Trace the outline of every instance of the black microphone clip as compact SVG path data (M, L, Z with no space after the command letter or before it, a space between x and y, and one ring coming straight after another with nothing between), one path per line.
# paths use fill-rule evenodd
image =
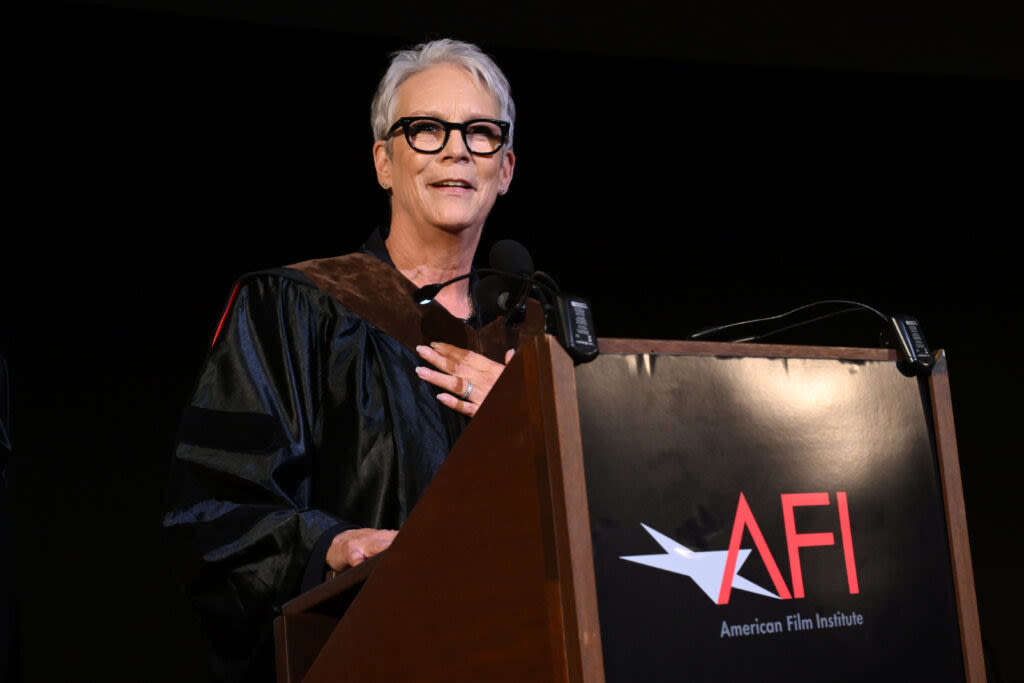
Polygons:
M915 317L903 314L889 316L889 327L883 330L882 339L884 345L896 347L900 352L901 358L896 365L905 376L921 376L929 374L934 366L935 360L930 348L924 337L919 321Z
M593 360L599 354L598 339L595 332L590 303L581 297L559 292L554 296L553 315L548 315L549 324L553 324L555 333L563 347L577 365Z

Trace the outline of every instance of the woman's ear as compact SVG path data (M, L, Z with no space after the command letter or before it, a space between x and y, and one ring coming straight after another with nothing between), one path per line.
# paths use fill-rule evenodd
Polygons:
M385 189L389 189L392 187L391 166L391 161L387 146L387 142L381 140L375 142L373 146L373 151L374 163L376 170L378 183Z
M501 173L501 180L499 186L501 195L507 192L513 176L515 163L515 155L513 151L508 151L503 155Z

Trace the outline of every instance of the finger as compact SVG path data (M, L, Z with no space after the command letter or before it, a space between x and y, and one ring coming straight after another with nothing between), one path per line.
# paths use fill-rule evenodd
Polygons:
M437 353L445 357L457 360L465 360L469 355L474 355L472 351L448 343L435 341L430 343L429 347Z
M454 374L458 365L458 361L443 354L430 346L418 345L416 349L421 358L425 360L435 367L449 374Z
M504 361L506 365L510 363L515 354L515 349L508 349L505 354Z
M350 545L345 555L345 558L348 565L353 567L358 565L366 559L366 555L357 547Z
M436 371L419 365L415 370L418 376L428 382L456 396L462 397L470 387L470 380ZM471 400L471 395L465 398L465 400Z
M437 395L438 400L446 406L456 411L469 417L473 417L476 413L479 407L477 404L462 400L448 393L442 393Z
M479 371L492 361L481 355L463 348L441 342L433 342L428 346L418 346L417 350L420 356L435 366L450 374L462 374L466 371Z
M389 548L393 542L395 537L394 535L386 534L375 538L372 546L370 556L375 555L380 553Z
M393 538L390 537L375 536L367 539L361 539L359 546L351 546L346 556L349 566L356 566L364 561L377 555L384 551L391 545Z
M326 559L329 566L336 571L341 571L349 567L357 566L369 558L378 554L388 547L397 535L397 530L365 528L348 529L335 536L328 551Z

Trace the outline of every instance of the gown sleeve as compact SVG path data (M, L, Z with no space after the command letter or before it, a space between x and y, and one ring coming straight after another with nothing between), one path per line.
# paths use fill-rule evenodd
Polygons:
M200 616L219 676L226 680L251 680L244 670L274 671L265 662L274 655L270 631L266 628L282 603L322 580L324 558L330 539L340 531L359 526L312 506L314 461L322 427L325 365L343 363L345 321L329 321L321 313L314 288L278 275L261 274L244 279L236 287L183 416L171 467L167 510L163 522L177 574Z

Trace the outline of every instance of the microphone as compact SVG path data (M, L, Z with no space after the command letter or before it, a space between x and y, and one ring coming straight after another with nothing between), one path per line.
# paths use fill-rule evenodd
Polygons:
M513 296L514 285L510 285L510 278L497 274L491 274L481 279L477 285L474 294L475 301L485 323L506 314L512 309L516 302Z
M772 335L850 312L868 311L884 321L885 326L880 334L880 341L883 346L897 349L901 356L897 364L898 369L907 376L929 375L934 364L934 358L921 330L920 324L916 317L904 314L889 316L870 306L856 301L842 300L822 300L803 305L781 314L704 328L689 335L689 339L698 339L721 331L755 324L778 321L805 310L822 305L844 305L844 308L811 318L780 326L763 333L734 339L734 343L750 342L760 340Z
M585 299L565 293L550 276L543 272L534 270L533 260L526 249L516 241L507 239L495 243L490 252L490 265L497 274L482 279L477 288L477 297L482 312L493 317L504 314L507 325L518 323L524 314L528 297L533 293L541 303L545 314L546 331L555 335L576 364L593 360L598 354L598 344L589 303Z
M499 270L528 276L534 272L534 264L531 256L523 245L511 239L503 239L494 244L489 253L489 262L492 269Z
M482 325L503 316L507 327L518 324L525 314L527 300L533 292L544 310L546 331L555 335L576 364L589 361L598 356L598 345L589 303L584 299L563 292L548 274L534 270L533 259L523 245L513 240L505 239L493 244L489 254L490 267L477 269L444 282L425 285L414 291L413 299L421 305L430 304L444 287L476 274L485 274L474 288L474 298Z
M489 253L489 262L491 269L497 273L483 288L482 310L498 314L504 314L507 326L520 322L525 312L526 301L533 287L534 262L531 256L524 246L515 240L503 239L494 244Z
M496 317L511 309L510 294L511 282L520 281L527 283L531 282L531 277L488 268L480 268L440 283L433 283L420 287L413 292L412 297L415 302L421 305L430 304L444 287L477 274L488 273L474 288L475 295L478 305L484 300L482 310L489 308L493 311L491 318Z
M688 339L698 339L725 330L781 320L799 312L823 305L846 305L847 307L808 319L778 327L765 332L732 339L731 343L741 343L757 341L782 332L847 313L859 311L868 311L887 321L886 316L872 307L855 301L839 300L822 300L806 304L780 314L703 328L689 335Z
M484 291L489 298L493 292L495 299L515 287L514 282L526 282L530 280L530 275L533 271L533 261L525 247L513 240L507 239L497 242L492 248L489 256L490 268L482 268L472 272L463 274L444 282L425 285L414 291L413 298L418 304L425 305L434 299L444 287L470 277L475 273L491 273L492 283ZM500 281L505 288L495 285L495 281ZM502 312L510 309L504 306ZM529 291L526 285L520 286ZM493 306L494 301L487 304Z

